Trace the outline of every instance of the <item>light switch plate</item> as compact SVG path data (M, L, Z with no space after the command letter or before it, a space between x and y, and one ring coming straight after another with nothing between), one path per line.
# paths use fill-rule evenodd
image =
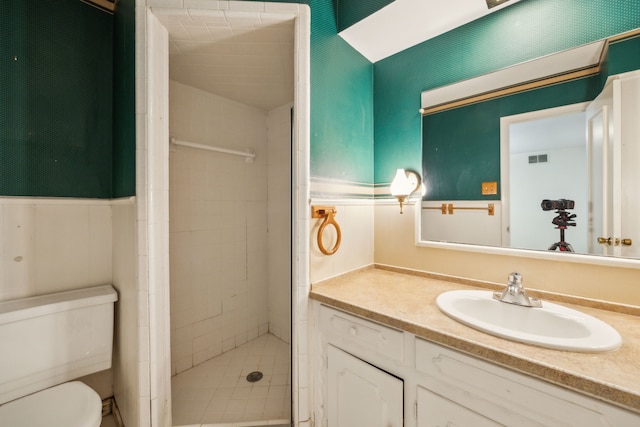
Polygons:
M497 193L497 182L482 182L481 194L484 195L496 195Z

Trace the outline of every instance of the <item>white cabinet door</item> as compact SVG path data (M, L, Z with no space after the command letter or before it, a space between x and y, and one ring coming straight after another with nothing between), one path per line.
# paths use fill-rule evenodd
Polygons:
M403 381L335 347L329 345L327 349L328 355L328 409L328 427L403 427Z
M495 422L456 403L442 397L422 387L418 387L417 392L417 427L444 427L455 426L492 427L503 426Z

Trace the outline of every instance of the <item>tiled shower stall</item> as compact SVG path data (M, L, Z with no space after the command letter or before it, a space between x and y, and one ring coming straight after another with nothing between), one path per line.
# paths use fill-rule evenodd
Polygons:
M267 112L171 80L169 88L169 128L171 137L243 151L248 148L257 154L254 160L234 155L175 145L170 146L170 218L171 332L172 374L176 374L270 332L285 343L290 343L290 227L291 216L290 197L290 104Z
M293 276L307 273L306 266L292 265L295 200L307 201L305 185L308 180L306 147L301 159L295 136L306 134L306 96L295 76L308 67L297 49L304 48L292 35L301 29L296 24L299 5L283 10L279 4L274 11L260 14L261 25L275 25L274 34L283 28L276 23L289 27L290 39L277 38L277 42L289 49L289 55L302 59L304 64L283 63L284 69L291 68L291 98L286 102L272 102L270 108L260 108L232 100L208 88L168 78L168 138L177 143L169 144L169 269L172 395L173 425L248 421L287 422L297 415L291 404L296 361L291 356L293 304L296 283L306 284ZM172 18L155 8L161 22L170 29L177 22L198 25L207 20L233 19L242 22L255 15L246 11L203 13L189 9L189 17ZM255 153L255 159L181 145L180 141ZM263 371L264 378L253 385L244 379L249 370ZM189 385L188 377L208 380ZM225 369L220 366L224 360L234 362ZM239 367L239 359L247 360L246 366ZM302 182L294 177L301 172L304 176ZM247 28L238 29L246 38ZM297 139L306 145L307 136ZM306 220L294 226L306 227ZM168 55L169 70L173 61ZM306 167L295 166L296 160Z
M172 379L189 372L188 366L224 350L241 349L253 343L249 338L269 330L263 337L290 337L290 375L291 417L300 427L309 425L308 353L306 347L308 277L309 183L309 9L306 5L252 2L198 2L198 9L188 9L181 1L148 1L145 7L137 7L136 39L145 55L138 55L136 69L144 72L138 91L138 139L146 142L138 148L137 172L141 198L139 209L139 241L147 250L145 257L140 258L140 270L149 281L150 380L151 424L170 425L175 396L170 375L186 368ZM216 133L179 134L170 113L176 82L169 83L169 51L168 20L179 19L187 14L215 19L221 16L257 16L293 24L294 94L291 102L264 113L259 119L265 132L257 136L253 127L257 112L207 92L195 96L191 88L182 86L184 96L199 104L190 110L193 118L200 115L204 99L216 114L204 118L202 125L225 123ZM242 150L252 148L256 153L255 164L245 163L245 159L224 156L216 161L214 153L197 152L188 179L197 178L197 189L184 189L185 193L173 191L176 162L190 149L168 143L170 137ZM187 308L171 298L176 292L173 280L181 280L186 293L205 289L198 279L184 282L198 268L212 273L204 281L209 284L204 293L193 293L187 298L196 304ZM188 248L182 261L191 272L181 272L169 255L165 260L163 246L167 245L167 254L175 255L176 243ZM223 264L207 263L202 246L221 257ZM292 157L272 167L268 165L269 159L282 158L282 150ZM187 349L172 347L170 357L162 349L170 349L177 339L181 339ZM205 219L192 205L202 209L216 219ZM220 109L236 110L240 117L232 118ZM189 208L173 199L190 197ZM255 306L257 299L254 294L260 295L267 308ZM193 225L174 224L181 217ZM203 176L211 184L211 188L203 189ZM195 129L192 121L184 131L191 132ZM179 337L178 327L184 328L184 339ZM268 142L282 137L282 145ZM184 233L182 243L177 239L176 233ZM292 228L292 239L283 232ZM285 286L291 296L283 299ZM265 345L266 353L275 351L269 345ZM168 278L165 267L170 265L172 270ZM223 231L217 222L227 221ZM291 104L295 110L291 127ZM169 207L165 218L161 206ZM269 259L257 257L262 251ZM207 425L220 422L205 420ZM218 175L221 169L229 175ZM209 170L204 164L216 166Z
M183 373L175 378L172 384L174 425L223 422L290 419L290 389L291 248L291 103L268 112L170 80L169 87L169 130L171 138L255 153L255 158L172 144L169 155L171 358L172 375ZM207 370L198 369L190 376L188 370L223 354L230 357L209 363ZM254 384L248 382L244 377L255 370L265 376ZM267 349L253 343L268 335L274 336Z

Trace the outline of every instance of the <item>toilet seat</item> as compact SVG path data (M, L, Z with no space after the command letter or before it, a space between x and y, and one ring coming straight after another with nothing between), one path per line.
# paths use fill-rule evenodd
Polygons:
M92 389L80 381L73 381L55 386L12 401L0 406L0 426L23 427L99 427L102 419L102 403L98 394Z

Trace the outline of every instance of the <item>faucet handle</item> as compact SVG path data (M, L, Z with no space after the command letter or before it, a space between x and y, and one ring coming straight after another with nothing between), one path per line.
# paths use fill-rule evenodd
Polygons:
M513 272L509 274L508 279L508 284L511 285L515 285L519 287L522 287L522 275L517 272Z
M508 277L508 283L503 292L497 291L493 293L493 298L502 302L528 307L541 307L542 305L540 300L536 298L528 296L522 284L522 275L517 272L512 272Z

